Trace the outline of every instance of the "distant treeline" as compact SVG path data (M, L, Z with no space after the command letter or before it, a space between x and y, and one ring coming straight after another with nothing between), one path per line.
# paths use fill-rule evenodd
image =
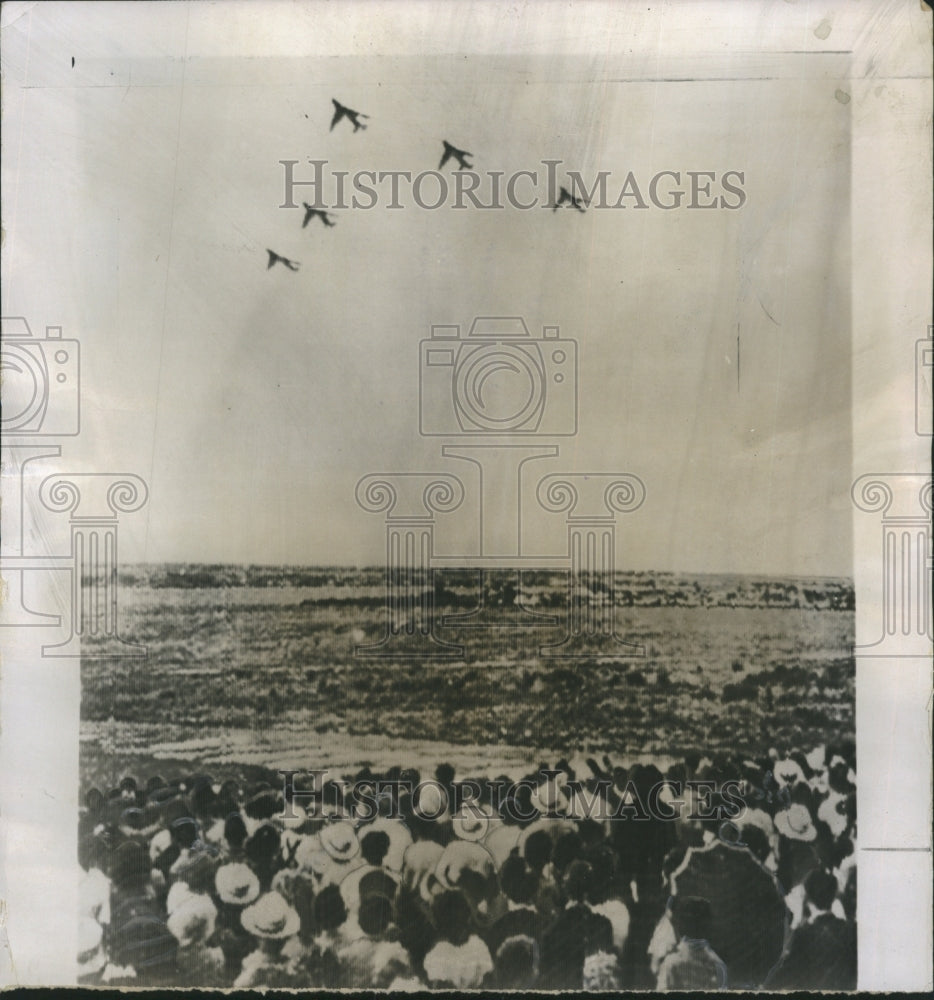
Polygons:
M750 607L854 611L855 595L852 581L838 578L786 578L731 575L699 575L642 571L617 572L612 579L594 577L585 582L592 593L612 594L616 606L654 607ZM241 566L197 564L166 564L123 567L118 578L123 587L162 589L261 588L297 587L325 591L319 595L308 595L308 603L372 603L374 599L353 593L359 587L381 587L385 579L384 567L357 568ZM494 605L510 605L518 599L532 607L559 607L566 599L567 576L560 570L524 571L520 595L515 573L502 571L487 573L486 588L487 600ZM435 572L435 597L438 605L460 607L477 593L478 575L477 570L444 570Z

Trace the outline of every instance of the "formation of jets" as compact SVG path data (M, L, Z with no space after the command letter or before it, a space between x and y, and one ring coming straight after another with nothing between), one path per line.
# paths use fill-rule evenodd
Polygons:
M370 119L368 115L350 108L331 98L335 108L329 131L333 130L340 121L345 118L352 124L354 133L368 127L359 119ZM452 159L457 161L457 170L472 169L473 165L468 159L473 153L457 148L446 140L442 140L443 152L438 168L440 170ZM587 210L583 207L585 201L562 186L558 197L552 208L553 212L566 205L582 213ZM326 228L333 228L337 224L331 220L329 211L322 209L316 209L304 202L305 215L302 224L303 229L317 216ZM278 254L274 250L266 249L269 256L267 271L279 262L292 271L297 271L300 267L300 263Z

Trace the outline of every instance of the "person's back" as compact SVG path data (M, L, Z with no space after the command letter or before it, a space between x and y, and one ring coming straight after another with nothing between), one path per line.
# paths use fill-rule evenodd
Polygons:
M660 965L657 984L659 990L696 990L703 991L725 989L727 978L725 966L706 940L682 938L675 950L668 955Z
M777 988L819 990L853 990L856 986L857 953L855 924L840 918L829 911L837 894L836 878L828 872L817 869L809 875L805 883L808 919L793 932L787 951L770 983Z
M720 990L726 988L728 978L726 966L708 942L713 918L711 904L707 899L700 897L674 897L671 913L671 922L679 941L677 947L663 959L659 967L657 982L657 990Z

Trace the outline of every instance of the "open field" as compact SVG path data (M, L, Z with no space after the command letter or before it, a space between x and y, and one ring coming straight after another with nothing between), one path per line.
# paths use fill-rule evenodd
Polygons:
M558 616L558 625L508 629L443 628L438 634L464 647L463 659L371 659L353 655L356 644L378 641L385 628L386 614L381 570L208 567L141 567L122 571L120 594L121 634L149 648L147 660L83 660L82 769L86 776L112 756L245 763L315 766L323 759L353 763L421 747L427 759L460 746L474 761L528 760L531 754L595 749L619 755L664 757L691 749L759 752L773 745L807 747L853 732L854 681L852 588L847 581L620 574L613 581L616 633L645 649L644 657L545 658L538 649L563 635L567 579L560 573L526 573L521 594L523 605ZM453 571L436 574L435 616L469 611L477 601L476 573ZM487 605L492 611L515 608L514 576L493 573L488 580Z

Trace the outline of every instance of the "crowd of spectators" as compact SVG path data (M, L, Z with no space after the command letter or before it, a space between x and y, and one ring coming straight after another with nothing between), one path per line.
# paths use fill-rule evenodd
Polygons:
M288 788L274 771L261 781L216 780L209 774L124 776L113 789L88 788L79 822L80 902L79 980L82 984L226 987L542 989L708 989L765 986L781 989L854 989L856 984L855 759L852 742L802 753L772 751L758 759L690 754L662 770L652 764L615 765L608 757L576 759L533 771L519 788L520 808L507 810L492 791L458 810L454 768L440 764L416 801L410 791L425 777L412 769L392 768L378 775L369 769L324 782L317 800L283 798ZM753 855L785 900L783 952L760 982L739 981L710 938L724 900L677 893L678 874L698 851L719 843ZM616 819L620 803L663 785L666 795L694 779L741 787L741 806L726 820L687 801L674 819L634 811ZM390 784L372 809L360 810L356 790L382 779ZM587 809L566 789L575 782L593 793ZM748 913L743 920L754 947L757 913Z

